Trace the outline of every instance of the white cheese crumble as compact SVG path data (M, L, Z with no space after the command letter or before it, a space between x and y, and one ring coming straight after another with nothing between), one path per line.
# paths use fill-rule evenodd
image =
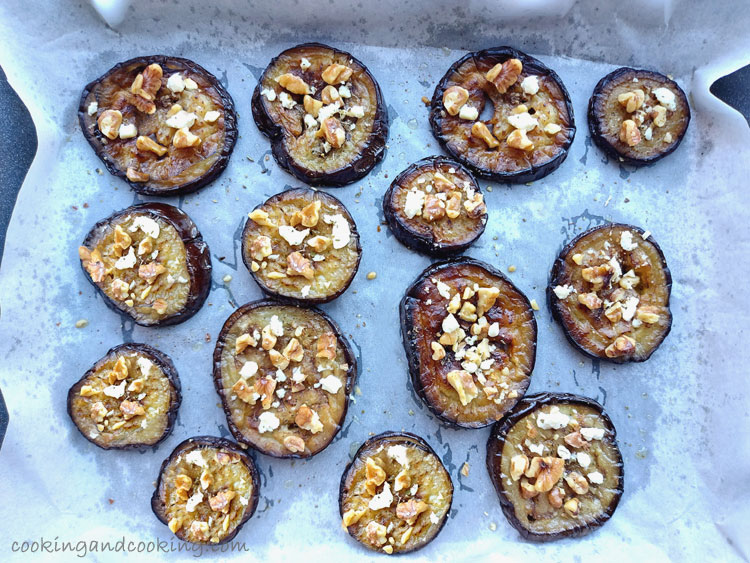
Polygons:
M278 227L279 235L283 238L292 246L299 246L309 234L310 230L309 228L299 231L294 227L286 225Z
M117 260L115 264L115 268L122 270L131 268L135 265L137 260L134 251L133 247L130 247L127 255L121 257Z
M302 287L301 292L302 297L306 297L309 295L311 288L311 284L310 286L309 284Z
M274 430L280 426L280 422L276 415L271 412L266 411L261 413L259 417L258 432L263 433L270 432Z
M334 215L324 215L324 221L329 224L332 224L332 233L331 233L334 249L340 249L346 247L349 243L351 237L351 233L349 223L344 216L340 214Z
M622 317L626 322L630 322L636 314L637 308L639 302L639 298L635 296L629 296L622 305Z
M541 444L535 444L531 442L527 439L524 443L529 450L530 452L535 453L540 456L542 456L544 451L544 445L540 443Z
M184 79L184 84L186 89L189 90L196 90L198 87L197 83L192 79L188 77Z
M477 119L479 115L477 108L468 105L464 105L459 112L459 118L465 120L473 121Z
M136 361L136 363L141 372L143 376L148 376L150 372L154 365L151 361L146 358L140 357Z
M180 110L175 114L168 118L165 122L168 126L176 129L189 128L193 126L197 118L195 114L184 110Z
M88 106L87 112L89 116L92 116L96 114L98 110L98 104L96 101L92 101Z
M103 393L108 396L114 398L119 398L123 396L125 392L125 387L126 383L124 380L118 385L111 385L103 389Z
M414 189L407 193L404 208L405 215L410 219L414 218L417 215L421 214L425 199L425 194L422 190Z
M221 115L219 111L213 110L205 113L204 117L204 121L208 123L213 123L217 121Z
M139 229L147 235L155 239L159 238L160 230L159 224L151 218L146 216L137 216L134 220L132 225L129 230L130 232L134 232Z
M351 96L351 92L348 86L344 85L341 85L338 90L340 97L345 98L350 98Z
M137 134L137 129L136 125L132 123L122 124L118 131L119 137L122 139L134 138Z
M451 299L450 288L448 285L441 281L437 281L436 284L437 289L439 294L446 299Z
M354 105L356 106L353 106L348 110L347 115L352 117L359 118L363 118L365 114L364 112L364 108L363 107L359 105Z
M491 338L495 337L499 335L500 331L499 323L498 322L494 322L489 326L488 331L488 336Z
M570 285L558 285L553 288L553 291L557 298L561 300L565 299L570 296L570 294L574 292L574 288Z
M390 446L387 450L387 455L391 458L398 462L402 467L408 468L409 466L408 454L406 446L402 445L396 445Z
M275 90L267 88L266 88L261 91L261 95L262 95L270 102L271 102L275 101L277 96Z
M321 123L326 119L332 116L339 111L338 105L334 104L329 104L320 108L318 115L318 121Z
M564 460L568 460L570 459L572 455L570 451L563 445L559 445L557 449L557 456Z
M581 435L588 441L597 440L601 440L604 436L604 429L600 428L585 427L580 429Z
M317 126L318 124L317 120L310 114L306 113L304 117L304 122L307 128L312 128Z
M561 131L562 129L558 124L554 123L548 123L544 128L544 132L550 135L555 135Z
M246 379L250 378L255 375L258 371L258 364L254 361L246 361L243 365L239 372L240 376Z
M192 464L201 467L206 467L206 462L203 456L201 451L196 449L191 451L185 455L185 461Z
M644 132L644 138L649 141L652 140L653 134L653 130L651 126L649 126Z
M519 130L530 131L534 129L538 126L538 120L530 115L528 112L522 112L524 113L514 114L507 117L507 121L514 127Z
M451 333L456 330L460 328L460 326L453 314L449 314L442 320L442 328L445 333Z
M534 95L538 92L540 88L538 78L537 76L532 75L526 77L522 80L520 85L523 91L528 95Z
M670 89L663 87L653 89L652 93L660 103L670 111L676 111L676 98L674 93Z
M279 95L279 99L282 106L286 109L290 109L294 107L296 103L292 97L286 92L281 92Z
M620 246L626 251L631 251L637 248L638 244L633 241L633 233L630 231L623 231L620 238Z
M599 471L595 471L595 472L588 473L587 476L590 482L594 484L602 484L604 479L603 480L603 476Z
M591 459L590 455L584 452L577 452L576 457L577 461L581 467L586 468L590 465L591 461Z
M173 73L175 74L170 75L167 81L167 88L173 92L178 93L182 92L185 88L185 83L182 75L178 73Z
M306 58L303 57L300 62L300 67L302 70L306 70L311 67L311 62Z
M185 510L189 513L194 512L198 504L202 503L204 496L202 492L198 491L193 495L186 501Z
M643 240L646 240L650 237L651 233L651 232L647 230L645 231L644 231L642 235L641 234Z
M280 320L277 315L273 315L269 323L270 329L273 334L278 337L284 335L284 331L282 322Z
M292 376L292 380L296 383L301 383L306 379L307 375L303 373L300 367L297 367L293 368Z
M332 394L336 394L341 389L342 385L340 379L333 375L330 375L319 380L322 389Z
M434 512L431 512L429 516L430 522L433 524L438 524L440 520Z
M549 413L540 412L537 416L537 426L542 429L561 429L568 425L570 418L569 416L561 412L557 406L552 406Z
M393 502L394 498L389 485L388 482L384 482L382 493L377 494L369 501L368 506L370 510L376 511L385 508L390 507Z

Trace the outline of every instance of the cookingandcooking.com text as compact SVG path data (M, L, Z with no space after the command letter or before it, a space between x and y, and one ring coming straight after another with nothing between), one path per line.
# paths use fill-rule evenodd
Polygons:
M114 540L84 540L66 541L57 536L51 540L42 537L34 540L12 541L11 548L13 553L33 554L72 553L81 558L85 557L89 554L110 553L160 554L171 553L181 553L188 554L194 557L200 557L205 554L222 553L226 554L247 552L251 549L243 542L234 541L220 545L208 545L192 544L175 540L152 540L148 541L129 539L124 536Z

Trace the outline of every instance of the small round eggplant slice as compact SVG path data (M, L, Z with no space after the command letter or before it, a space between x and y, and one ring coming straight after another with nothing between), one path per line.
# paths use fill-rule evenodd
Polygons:
M500 419L521 399L529 385L536 354L537 326L529 300L505 276L487 264L470 258L461 258L436 264L426 269L407 290L400 307L401 330L412 382L417 393L437 417L453 425L468 428L484 427Z
M222 438L207 436L189 438L181 443L162 464L151 503L153 512L179 539L196 544L218 545L230 541L253 515L258 504L260 483L257 469L252 458L235 443Z
M380 89L375 79L363 64L346 52L319 43L306 43L286 50L272 60L261 77L252 97L253 116L258 127L271 141L273 155L280 166L304 182L315 185L343 186L362 178L383 158L388 131L388 118L386 106Z
M115 213L95 225L79 248L81 265L89 280L101 293L106 304L116 311L126 314L138 324L145 326L167 326L185 321L201 308L210 290L211 274L210 252L193 221L180 209L164 203L149 203L137 205Z
M554 263L547 292L548 301L554 317L562 327L569 341L583 353L593 357L620 363L631 361L637 362L647 360L659 346L670 331L672 320L669 304L671 289L671 276L662 252L649 233L633 226L621 224L610 224L594 228L579 235L564 248Z
M390 554L411 552L422 548L435 538L444 526L452 503L453 485L449 474L435 452L422 438L410 433L385 432L369 439L361 446L345 470L340 483L339 506L343 526L350 536L369 549Z
M329 302L343 293L350 285L358 269L362 251L356 225L343 203L333 196L316 190L297 188L285 191L270 198L250 213L242 235L242 254L245 265L262 290L268 295L297 304L316 304Z
M657 161L673 152L681 142L686 132L691 115L686 95L676 82L657 72L624 67L616 70L601 79L595 88L589 102L588 121L591 137L599 147L614 158L636 165L642 165Z
M413 164L396 177L385 195L383 202L384 213L390 229L401 243L415 250L429 254L439 256L463 252L483 234L487 220L487 209L479 186L469 171L459 163L443 157L428 157Z
M471 168L480 176L501 182L522 183L540 179L557 169L565 159L575 135L574 116L569 94L557 74L538 60L510 47L500 47L467 54L455 63L438 83L431 104L430 121L434 136L450 155ZM481 119L487 104L491 104L492 116L488 119Z
M214 353L214 382L224 408L230 430L237 440L265 454L282 458L309 458L327 447L341 429L356 376L356 361L349 344L337 325L325 314L317 310L282 304L269 300L248 303L235 311L225 323L219 335Z
M197 64L186 59L157 55L135 58L118 64L102 76L85 87L81 97L78 113L81 129L97 155L112 174L121 177L139 194L160 196L185 194L196 190L215 180L226 167L237 138L237 118L232 99L216 77Z
M571 394L544 393L525 397L504 419L493 426L487 445L487 465L489 474L498 495L502 510L509 522L525 539L540 542L585 535L605 523L613 514L623 493L624 478L622 457L616 442L615 428L601 405L592 399Z
M169 357L148 345L129 343L112 348L105 356L96 362L68 392L67 409L70 417L83 436L96 445L104 449L126 449L154 445L162 441L172 430L181 401L181 387L177 371Z

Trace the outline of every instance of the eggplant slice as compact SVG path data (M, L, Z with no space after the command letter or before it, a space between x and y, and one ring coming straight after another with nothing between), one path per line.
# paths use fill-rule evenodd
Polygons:
M669 303L672 280L663 253L650 234L637 227L621 224L610 224L591 229L578 236L563 249L553 266L547 293L548 301L554 317L561 326L570 342L583 353L593 357L615 362L646 361L670 332L672 319Z
M503 420L493 426L487 445L487 467L504 513L509 522L525 539L540 542L585 535L605 523L613 514L623 493L624 473L622 457L616 442L615 428L601 405L592 399L571 394L543 393L525 397Z
M118 64L83 89L78 112L80 125L85 137L110 172L126 181L136 192L146 195L177 195L192 192L215 180L226 167L237 138L237 117L231 97L216 77L194 62L181 58L156 55L135 58Z
M211 436L201 436L188 439L178 445L168 458L163 462L151 503L153 512L179 539L196 544L218 545L230 541L253 515L258 504L260 485L259 475L253 459L235 443L225 439Z
M379 85L366 67L349 53L318 43L305 43L289 49L274 58L261 76L252 98L253 116L258 127L271 141L273 155L280 166L304 182L315 185L342 186L356 181L365 176L384 156L388 130L388 118L386 106Z
M463 257L436 264L427 268L407 290L400 307L401 332L414 388L433 413L445 422L465 428L484 427L500 419L521 399L529 385L536 354L537 327L532 308L526 296L498 271L483 262Z
M341 429L357 373L356 360L348 342L337 325L325 314L317 310L282 304L268 299L249 303L235 311L225 323L219 335L214 353L213 378L232 433L239 442L250 446L265 454L282 458L309 458L328 446Z
M624 67L616 70L601 79L595 88L588 106L588 121L591 137L598 146L612 157L636 165L652 163L670 154L678 147L685 135L691 116L686 95L676 82L657 72Z
M259 286L268 295L297 304L316 304L329 302L343 293L350 285L358 269L362 251L356 226L353 219L342 202L327 193L305 188L294 188L273 196L250 213L242 235L242 254L244 263Z
M68 414L78 429L85 438L103 449L125 449L156 445L167 437L173 428L181 401L181 389L179 377L174 365L168 356L145 344L128 343L114 347L90 369L69 389L67 401Z
M101 293L106 304L116 311L125 314L142 326L164 326L180 323L191 317L201 308L209 293L211 280L211 262L209 249L192 220L180 209L164 203L148 203L130 207L115 213L95 225L79 248L79 259L88 279Z
M576 132L570 96L557 74L538 60L510 47L500 47L467 54L452 66L437 85L431 104L430 121L434 136L448 153L483 177L502 182L522 183L540 179L557 169L566 158ZM480 119L487 103L492 105L492 118L485 120Z
M383 200L384 214L390 229L402 244L420 252L440 256L462 252L474 243L484 231L487 220L487 210L480 187L469 171L459 163L445 157L433 156L421 160L411 165L394 179Z
M339 506L343 526L350 536L369 549L390 554L411 552L422 548L435 538L446 523L452 502L453 486L450 476L435 452L422 438L410 433L385 432L369 439L361 446L345 470L340 483Z

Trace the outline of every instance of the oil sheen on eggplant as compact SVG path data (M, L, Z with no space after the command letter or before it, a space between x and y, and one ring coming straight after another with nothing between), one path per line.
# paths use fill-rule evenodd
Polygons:
M90 369L69 389L67 401L68 414L78 429L85 438L103 449L121 449L152 446L162 441L172 430L181 401L181 387L176 368L168 356L145 344L128 343L114 347Z
M676 82L661 73L624 67L616 70L601 79L595 88L589 102L588 113L589 129L593 140L604 151L615 158L636 165L652 163L672 153L679 145L684 137L691 118L691 114L686 95Z
M407 290L400 307L401 331L413 386L430 410L443 421L466 428L480 428L499 420L521 399L529 385L536 354L537 327L532 308L526 296L498 271L487 264L474 259L462 257L428 267Z
M547 292L548 301L554 317L563 328L568 339L581 351L590 356L620 363L647 360L663 341L670 331L672 319L669 303L671 288L671 276L662 251L649 233L633 226L621 224L609 224L586 231L565 246L554 264Z
M566 158L576 130L570 96L557 74L538 60L510 47L499 47L467 54L455 63L438 83L431 102L430 122L434 136L448 153L483 177L502 182L515 183L529 182L544 177L558 168ZM480 119L489 103L492 115L489 119Z
M613 514L623 493L624 478L622 457L616 442L616 430L600 404L590 398L558 393L544 393L525 397L501 422L493 426L487 445L487 467L504 513L509 522L525 539L542 542L585 535L604 524Z
M438 256L458 253L464 251L476 241L484 231L487 220L487 210L480 187L471 174L464 166L453 160L440 156L425 158L411 165L396 177L384 196L383 203L384 214L389 227L399 241L403 244L418 251Z
M190 318L201 308L210 291L211 273L210 252L195 224L182 210L162 202L136 205L115 213L95 225L79 248L81 265L88 279L100 292L109 307L132 318L136 323L145 326L164 326L180 323Z
M124 179L136 192L147 195L178 195L195 191L216 179L226 167L237 137L237 117L231 97L215 76L196 63L183 58L156 55L136 58L118 64L102 76L85 87L81 97L78 112L80 125L86 139L111 173Z
M230 541L255 512L259 498L260 482L258 472L252 458L235 443L225 439L211 436L199 436L182 441L162 464L151 502L153 512L179 539L196 544L217 545Z
M285 458L305 458L313 456L328 446L342 427L357 371L356 361L349 344L337 325L325 314L315 309L302 308L269 300L247 303L231 315L222 328L214 353L214 382L224 408L230 430L238 441L268 455Z
M272 60L260 79L252 98L253 115L259 128L271 141L273 155L280 166L306 183L316 185L342 186L362 178L384 157L388 130L388 118L386 105L376 80L363 64L348 53L319 43L305 43L286 50Z
M358 269L362 251L356 226L353 219L341 201L327 193L310 189L296 188L274 195L250 213L242 235L242 254L244 263L259 286L266 294L297 304L316 304L329 302L343 293L350 285Z
M343 526L350 536L369 549L390 554L405 553L422 548L436 537L446 523L452 502L453 486L450 476L437 455L423 439L411 433L385 432L369 439L361 446L345 470L340 483L339 506Z

